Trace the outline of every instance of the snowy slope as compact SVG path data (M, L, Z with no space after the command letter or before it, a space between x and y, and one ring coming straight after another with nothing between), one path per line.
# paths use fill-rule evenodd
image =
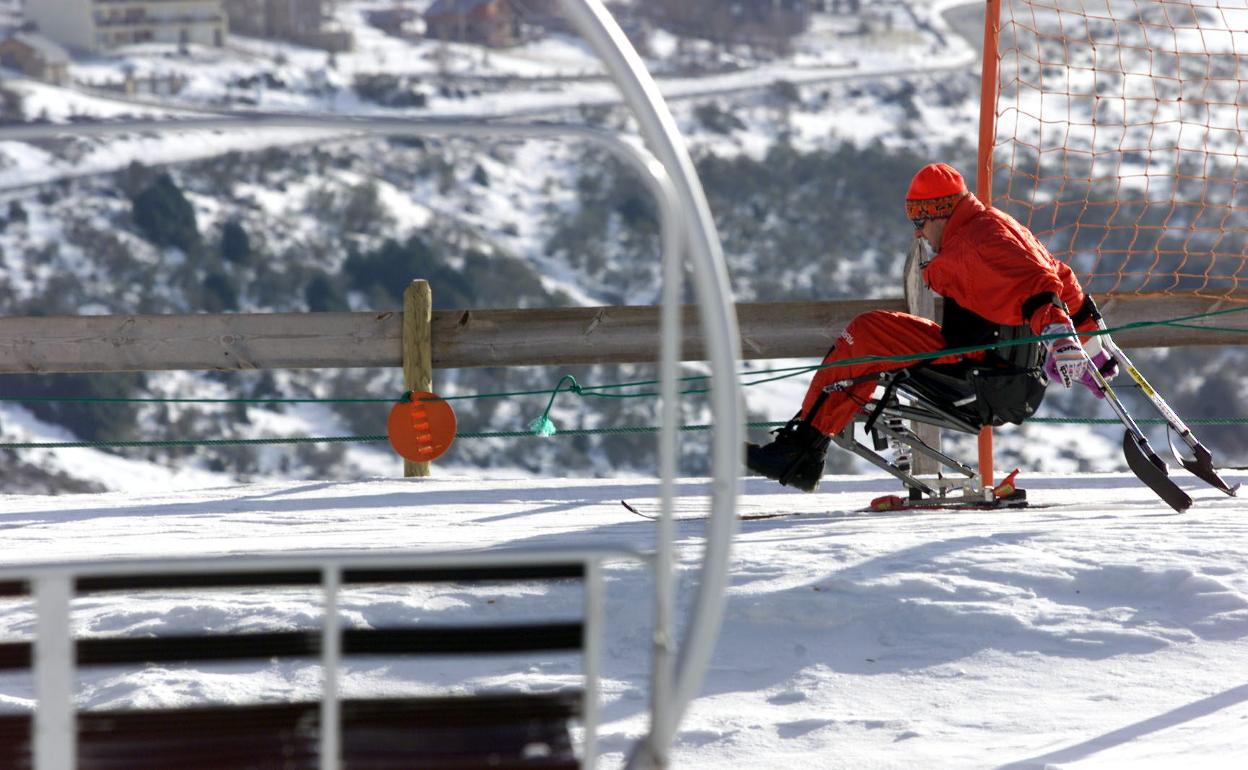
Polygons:
M743 521L735 549L726 622L707 680L677 739L676 768L730 768L1237 768L1248 764L1248 564L1248 504L1180 479L1198 500L1189 513L1174 515L1127 475L1037 476L1026 481L1035 507L1023 511L863 514L862 507L896 483L873 477L829 477L820 493L805 496L754 478L744 482L742 513L793 515ZM654 479L491 479L437 476L427 479L263 484L129 494L4 497L5 565L57 560L271 552L331 548L438 550L454 548L600 546L650 547L655 526L618 505L625 498L644 510L657 507ZM270 591L232 599L211 592L162 594L144 601L83 600L75 613L80 633L107 634L214 628L277 629L315 622L315 598L294 592ZM601 767L615 767L645 725L651 581L640 566L620 565L608 569ZM316 667L266 662L193 672L153 667L138 673L103 671L80 681L80 699L91 707L315 696ZM516 589L378 590L343 600L349 623L374 626L393 616L455 622L477 617L546 618L576 612L577 599L556 583ZM348 672L347 692L358 694L413 692L460 684L546 691L572 682L579 661L555 658L361 663ZM704 480L682 480L678 539L683 601L689 600L703 534ZM24 606L0 605L0 638L25 637L33 622ZM0 677L0 709L29 708L30 680Z

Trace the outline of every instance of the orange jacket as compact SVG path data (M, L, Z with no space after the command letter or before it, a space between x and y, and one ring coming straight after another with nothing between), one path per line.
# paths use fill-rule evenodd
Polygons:
M1072 270L1066 265L1054 259L1030 231L1004 212L989 208L969 193L956 207L943 232L940 249L922 271L928 286L939 295L952 298L961 306L995 323L1006 325L1028 324L1037 335L1050 323L1071 323L1069 314L1049 302L1040 303L1029 319L1023 316L1023 306L1031 298L1048 293L1058 294L1072 314L1084 303L1084 293Z

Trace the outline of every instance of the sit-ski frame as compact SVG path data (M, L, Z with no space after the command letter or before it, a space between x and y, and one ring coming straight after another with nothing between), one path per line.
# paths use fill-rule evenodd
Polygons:
M834 443L899 479L907 489L912 501L931 497L934 501L990 503L996 499L995 491L978 483L979 476L973 469L923 441L915 432L904 426L904 421L916 421L970 434L976 434L980 427L968 422L946 407L911 389L903 390L912 404L904 404L897 396L897 391L910 375L905 369L887 373L881 379L883 393L868 403L865 430L876 438L875 452L854 439L852 422L841 434L831 437ZM1218 473L1209 451L1107 334L1104 321L1097 313L1096 318L1102 334L1102 346L1123 368L1167 424L1167 440L1176 462L1199 479L1230 496L1235 496L1240 484L1230 485ZM1151 447L1142 431L1105 377L1088 357L1088 368L1107 402L1124 425L1123 450L1128 466L1136 476L1174 510L1181 512L1192 506L1192 498L1170 478L1168 465ZM917 477L908 469L878 454L890 440L934 460L956 474L947 478L939 471L935 479ZM1173 434L1177 434L1191 451L1193 458L1185 457L1175 445ZM960 497L949 494L960 489Z
M979 429L947 409L918 393L905 391L910 404L903 403L897 396L898 389L910 375L903 369L887 373L882 377L883 393L867 404L868 417L863 428L875 438L874 450L864 445L854 437L853 422L841 433L830 437L834 443L895 477L905 486L912 501L922 500L953 505L969 503L979 504L995 502L996 494L992 488L985 489L979 482L979 475L974 469L927 443L904 423L921 422L943 428L973 434ZM939 471L934 478L918 477L906 466L887 460L879 453L889 441L906 446L912 452L932 459L953 473L949 477Z

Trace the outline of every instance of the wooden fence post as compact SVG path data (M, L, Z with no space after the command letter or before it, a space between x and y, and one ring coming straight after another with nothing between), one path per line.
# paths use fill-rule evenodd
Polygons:
M921 265L927 255L924 241L916 238L908 255L904 271L904 295L908 313L935 321L935 296L923 281ZM941 433L938 427L922 423L913 423L912 428L917 436L925 443L937 450L941 450ZM934 459L916 452L911 459L913 474L937 474L940 470L940 464Z
M432 303L431 288L426 280L416 278L406 289L404 295L402 330L403 371L405 390L414 391L432 391L432 348L431 333ZM404 460L404 477L422 477L430 475L429 463Z

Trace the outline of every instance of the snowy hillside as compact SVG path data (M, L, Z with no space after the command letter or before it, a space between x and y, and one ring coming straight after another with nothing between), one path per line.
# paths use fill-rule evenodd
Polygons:
M8 314L233 311L375 310L398 306L394 292L417 274L431 279L439 307L652 303L658 297L653 213L627 172L580 146L545 143L330 141L314 133L271 131L233 135L153 134L29 143L0 142L0 213L0 308ZM865 168L910 141L918 118L932 125L923 140L932 151L974 130L972 51L959 37L932 35L925 13L892 3L890 32L857 31L851 17L818 17L786 58L743 48L733 51L655 31L645 52L697 156L720 164L724 236L738 298L763 299L894 295L906 233L893 227L861 232L834 255L823 247L835 222L813 206L826 190L788 184L779 168L766 188L731 198L779 141L796 164L815 152L827 186L846 168ZM336 3L337 22L357 35L356 49L331 56L283 42L238 38L225 50L146 45L72 62L73 88L57 88L16 78L4 82L23 118L73 121L182 115L218 108L422 116L532 114L630 129L622 115L603 106L618 101L584 45L559 32L504 51L388 36L366 22L377 2ZM381 433L384 408L262 406L27 404L0 402L0 430L5 441L220 439ZM347 371L206 377L198 374L76 378L19 384L11 394L150 398L193 397L393 398L402 391L397 372ZM358 476L385 473L392 458L384 447L343 444L255 452L245 447L128 453L144 476L153 461L175 474L212 472L228 478ZM509 465L530 472L578 466L600 475L653 468L649 439L584 450L561 440L523 447L464 441L446 461L464 466ZM569 372L588 384L650 379L653 369L615 368L550 372L439 372L437 388L447 395L541 389ZM15 489L83 491L133 476L89 472L61 452L19 451ZM560 401L553 415L561 426L592 427L655 423L649 404ZM146 191L177 190L190 212L176 231L157 235L138 226L134 203ZM462 405L464 430L517 430L541 411L534 401ZM921 156L907 154L887 176L890 187L858 203L883 212ZM798 212L811 220L802 251L785 236ZM793 196L760 232L755 207L776 205L782 195ZM106 91L130 73L140 86L133 97ZM144 92L163 78L182 84L175 94ZM759 402L751 407L760 419L789 406ZM935 71L947 74L934 90L920 87ZM700 421L697 401L688 405L688 422ZM706 469L694 454L690 471Z
M865 514L861 509L874 497L897 489L893 481L868 476L827 478L821 492L804 496L755 479L744 484L741 530L734 549L726 622L706 681L678 735L674 767L702 770L812 767L850 770L1008 768L1127 768L1229 770L1248 764L1248 695L1241 674L1248 662L1248 504L1180 479L1197 500L1189 513L1173 514L1128 475L1023 477L1035 507L1016 511ZM286 552L292 549L399 549L423 552L505 546L650 548L656 526L621 507L622 498L644 511L656 508L654 479L473 479L441 476L430 479L235 485L127 495L7 496L1 518L10 564L63 560ZM243 594L167 592L139 601L92 597L75 606L77 633L97 636L217 630L287 630L316 622L316 597L285 589ZM189 671L175 667L98 671L81 679L78 698L85 707L156 706L316 697L316 666L265 662ZM616 767L645 723L652 582L639 565L608 567L603 684L602 767ZM578 603L557 581L507 590L450 585L441 589L371 589L343 605L352 626L383 627L389 619L449 624L484 618L565 617ZM397 694L463 685L535 692L565 687L577 660L527 656L401 664L385 658L354 664L346 674L346 691ZM704 480L680 481L678 543L683 612L702 545ZM29 638L33 622L24 604L0 605L0 639ZM0 709L10 712L30 708L30 679L0 677Z
M658 295L654 211L627 172L575 143L364 140L305 131L256 131L229 135L156 133L24 143L0 141L0 312L6 315L381 310L399 307L398 291L412 277L430 278L438 308L650 304ZM689 141L716 217L736 295L741 301L897 297L908 232L898 204L913 169L938 157L970 170L978 116L975 40L983 24L964 17L952 28L941 13L958 2L871 3L870 24L847 14L819 14L783 55L749 46L715 45L656 29L642 50ZM4 74L6 119L65 122L189 115L224 109L403 116L539 116L633 132L587 48L562 31L502 50L388 35L368 23L369 14L389 3L344 0L334 4L334 23L356 35L356 48L334 55L284 42L235 37L226 49L145 45L73 60L70 87L59 88ZM319 372L169 373L75 377L9 377L0 382L0 442L241 440L375 435L384 431L385 402L403 392L398 371L344 370ZM131 470L121 473L118 456L93 450L6 450L8 490L54 492L128 488L139 479L246 481L279 478L357 478L388 474L397 461L384 444L364 442L267 447L225 446L121 450ZM655 463L649 436L572 439L565 433L552 440L463 440L443 462L457 471L497 467L531 475L651 473ZM437 372L434 385L444 395L483 397L458 403L463 431L518 431L541 413L546 397L498 399L491 394L550 390L566 373L589 385L648 380L653 367L586 367L555 371L518 368ZM1185 417L1233 417L1244 393L1242 351L1183 351L1139 359ZM1032 425L999 437L1000 464L1038 470L1121 470L1115 429ZM567 395L551 411L561 430L655 425L652 401L582 400ZM793 415L803 378L746 392L752 419L777 421ZM1242 464L1248 447L1237 430L1199 429L1221 463ZM1041 416L1108 416L1084 394L1053 394ZM705 454L691 441L682 468L706 474ZM686 423L704 422L705 406L695 397L683 405ZM133 96L113 90L129 73L139 84ZM179 204L157 209L159 228L140 200ZM828 467L848 473L858 466L836 455ZM223 404L171 403L177 398L224 399ZM272 403L283 398L323 399L325 403ZM365 406L334 401L370 398L383 403ZM32 402L50 394L78 401ZM758 362L757 367L811 362Z

